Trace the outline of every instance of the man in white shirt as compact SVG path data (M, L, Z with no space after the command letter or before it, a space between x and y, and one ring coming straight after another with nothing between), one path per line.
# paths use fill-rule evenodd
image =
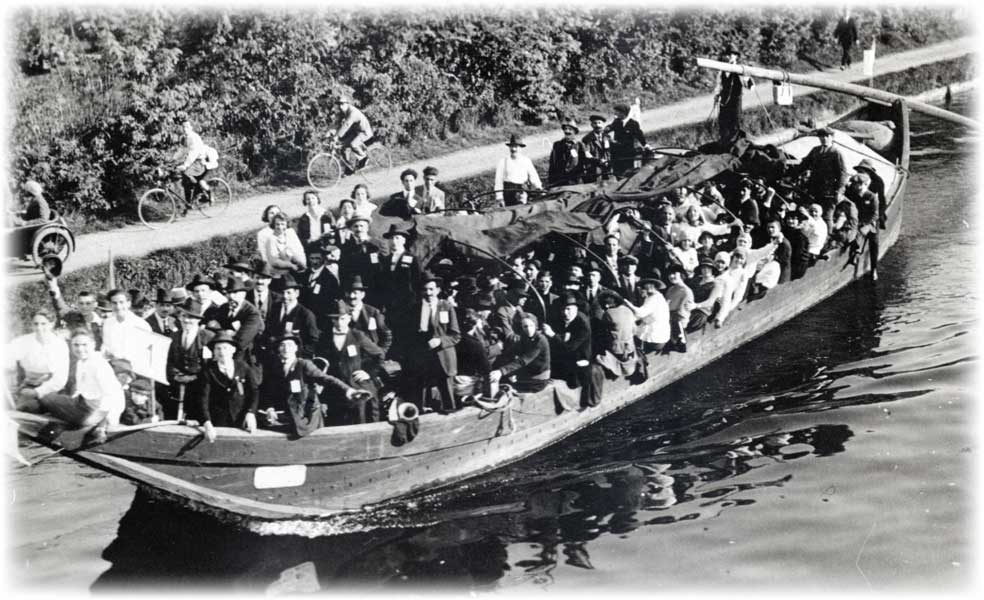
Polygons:
M151 327L147 322L136 315L130 310L131 302L128 294L123 289L113 289L107 295L107 300L111 303L112 313L103 323L103 337L102 352L107 359L118 358L129 360L135 365L144 363L143 357L137 357L131 335L134 330L151 332Z
M542 189L541 181L532 161L520 152L520 148L526 146L516 134L512 134L506 145L509 149L509 156L500 160L496 168L495 181L496 198L500 205L512 206L517 203L515 197L516 191L530 185L534 189Z
M818 204L814 203L809 206L808 211L808 217L802 223L800 228L807 240L807 248L809 253L813 256L814 260L821 254L826 243L828 235L828 229L827 224L822 217L822 207Z
M82 427L96 425L93 438L97 444L105 440L107 424L118 424L120 415L125 407L124 391L108 361L95 350L94 340L89 332L81 330L75 333L71 340L71 348L76 360L74 381L69 382L69 394L52 393L40 399L40 404L43 409L54 416L75 426Z
M423 200L421 210L424 213L439 212L444 211L446 207L445 200L445 193L436 186L438 175L438 169L432 166L427 166L423 171L423 179L424 183L422 192Z

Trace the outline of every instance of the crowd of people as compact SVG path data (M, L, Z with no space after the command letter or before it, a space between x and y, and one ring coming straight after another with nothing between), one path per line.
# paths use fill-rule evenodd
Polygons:
M496 397L506 383L517 392L536 392L559 380L579 394L582 408L599 404L605 381L620 377L645 379L655 355L687 351L687 336L706 327L724 327L740 302L758 299L777 285L803 277L811 266L841 248L855 254L867 243L877 257L877 229L884 226L884 185L868 158L849 171L827 128L815 132L821 143L804 160L771 178L730 171L695 188L681 187L616 213L603 227L604 238L597 243L570 244L552 236L540 238L498 262L444 250L425 266L414 251L416 215L448 210L435 167L424 169L422 186L414 169L402 171L399 190L377 208L366 185L358 184L333 212L314 189L301 194L305 212L294 224L277 205L264 209L254 256L230 258L227 264L148 297L139 290L80 291L69 305L55 276L47 278L54 310L39 307L32 319L33 332L10 342L10 366L18 372L14 398L20 410L50 413L74 424L93 426L92 436L102 440L108 424L190 417L200 422L209 441L216 439L216 427L271 428L302 436L322 427L385 420L393 402L411 402L422 412L450 413L473 401ZM645 142L637 124L620 105L615 124L593 114L591 132L580 141L575 120L567 119L551 156L547 182L581 183L631 172ZM515 135L497 171L496 184L505 205L528 201L529 186L540 178ZM153 382L133 369L136 359L125 341L135 329L170 337L165 381ZM379 216L399 217L378 240L370 236L370 223ZM794 201L782 184L801 175L806 183ZM613 124L621 128L610 143Z

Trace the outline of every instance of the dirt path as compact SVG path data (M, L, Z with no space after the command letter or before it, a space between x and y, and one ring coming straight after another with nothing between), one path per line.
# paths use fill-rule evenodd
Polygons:
M114 256L141 256L158 249L188 245L217 236L258 229L261 225L259 216L266 205L279 204L292 218L303 214L300 198L303 188L256 195L238 201L220 218L211 220L193 212L164 230L152 231L140 225L80 236L77 241L77 251L65 267L66 272L104 263L111 248ZM502 144L491 144L421 161L395 166L390 171L372 173L366 178L377 202L399 189L398 175L404 168L412 167L420 171L429 163L440 170L442 180L449 181L481 174L494 168L495 162L506 154ZM891 73L926 64L954 59L976 51L976 39L967 37L880 58L875 63L875 75ZM707 119L713 102L710 94L643 112L641 122L647 133L656 133L654 140L658 146L660 129L702 122ZM548 155L552 143L559 135L556 131L526 138L526 154L535 159ZM837 69L819 72L830 79L863 83L862 66L859 61L849 70L841 71ZM321 195L333 207L348 194L353 184L364 179L357 177L344 179L335 189ZM747 109L771 102L771 88L760 81L756 93L747 93L744 101ZM40 278L40 273L25 263L21 263L8 272L13 284ZM806 91L794 85L794 94L801 95Z

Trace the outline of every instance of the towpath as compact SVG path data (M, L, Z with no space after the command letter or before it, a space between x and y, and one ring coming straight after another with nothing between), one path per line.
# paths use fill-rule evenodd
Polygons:
M77 251L66 265L65 272L105 263L110 249L114 256L141 256L158 249L194 244L218 235L225 235L261 228L259 217L265 205L278 204L293 218L303 213L300 198L303 187L259 194L237 200L221 218L209 219L193 213L162 230L152 231L140 225L80 236L77 240ZM445 182L489 172L505 152L502 144L496 143L455 152L442 156L395 166L388 171L371 173L367 176L369 188L375 192L377 202L399 188L398 173L409 166L421 171L426 164L437 166ZM875 65L875 76L892 73L926 64L955 59L976 52L977 40L971 36L877 58ZM708 94L677 103L643 111L640 121L647 133L655 133L662 129L702 122L708 118L713 104L712 96ZM534 159L548 155L552 143L558 136L557 131L526 137L526 154ZM815 72L833 80L865 83L861 65L859 61L851 69L819 71ZM8 273L11 284L40 279L40 273L27 263L16 263ZM333 208L361 178L347 178L333 190L322 194ZM757 93L745 94L745 108L752 108L771 101L771 89L761 84ZM794 85L794 93L798 95L806 92Z

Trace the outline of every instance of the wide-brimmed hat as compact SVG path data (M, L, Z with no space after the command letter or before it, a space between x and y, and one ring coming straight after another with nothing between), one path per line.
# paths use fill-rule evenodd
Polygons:
M854 167L854 171L866 171L872 174L877 174L874 162L868 158L864 158L861 162Z
M235 271L243 271L249 273L253 273L253 268L248 262L244 261L237 261L235 262L231 261L222 266L224 268Z
M390 225L390 229L381 236L385 239L390 239L395 236L400 235L404 237L408 241L410 240L411 234L409 230L404 228L397 224L395 223Z
M349 305L344 301L338 300L333 303L331 308L327 314L328 317L336 317L344 315L351 315L351 309Z
M184 303L190 296L185 288L180 287L178 288L174 288L170 290L169 295L171 303L176 305Z
M231 278L227 284L224 289L224 294L229 294L237 292L247 292L248 288L243 281L237 278Z
M662 291L666 289L666 285L661 279L649 277L640 279L638 283L639 287L646 285L653 285L658 291Z
M820 127L816 129L812 134L818 137L823 136L829 137L833 136L833 131L829 127L823 126L825 127Z
M575 133L579 133L579 128L575 120L571 117L564 119L561 123L561 128L565 129L569 128L574 129Z
M431 271L425 271L421 276L420 282L421 286L431 281L436 282L439 286L443 286L444 280L442 277L436 274Z
M639 263L638 259L634 256L630 255L619 257L618 261L618 265L623 266L631 264L632 265L638 265Z
M305 287L295 279L290 273L285 273L281 279L281 284L280 286L282 290L291 289L300 289Z
M209 288L214 289L216 288L216 284L214 280L202 274L198 273L193 278L185 287L189 290L192 290L196 287L200 285L207 285Z
M514 146L523 147L527 146L523 142L521 137L514 133L510 135L509 141L504 145L510 146Z
M179 315L199 319L199 320L204 319L204 312L202 304L197 301L193 301L178 309Z
M579 298L574 294L565 294L563 297L563 306L571 305L580 306Z
M174 300L172 294L163 288L157 288L155 302L158 304L173 304Z
M363 291L367 290L362 280L361 275L353 275L347 282L345 287L345 291L349 291L358 290Z
M735 54L740 56L741 54L739 50L735 46L731 44L726 44L722 47L720 55L722 56L726 56L730 54Z
M299 347L301 343L300 338L297 332L292 330L290 331L286 331L277 336L274 341L278 345L284 341L289 340L293 340Z
M209 340L207 345L211 348L220 343L227 343L233 345L238 350L240 347L238 341L236 340L234 332L230 330L222 330L218 332Z
M272 268L270 264L266 262L260 262L258 266L253 271L254 275L258 278L263 278L272 279L274 274Z

